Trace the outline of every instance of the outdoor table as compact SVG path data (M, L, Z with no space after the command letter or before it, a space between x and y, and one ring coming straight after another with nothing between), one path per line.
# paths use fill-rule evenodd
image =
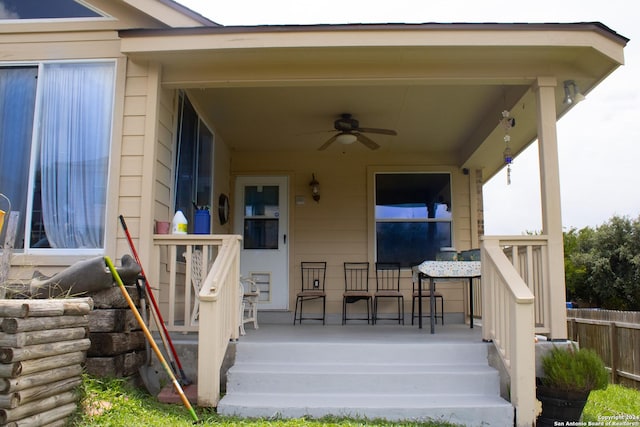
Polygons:
M422 280L429 278L430 302L430 314L431 334L435 334L435 279L468 279L469 285L470 328L473 328L474 311L473 304L473 291L472 280L481 276L481 261L425 261L421 264L413 267L413 273L418 277L418 300L419 328L422 328Z

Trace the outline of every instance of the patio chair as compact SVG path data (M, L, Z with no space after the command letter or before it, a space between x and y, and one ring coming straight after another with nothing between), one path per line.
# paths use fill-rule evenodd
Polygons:
M343 294L342 324L345 325L347 320L367 320L368 325L371 321L372 303L373 297L368 288L369 262L344 262L345 286L345 290ZM362 300L365 301L367 310L367 318L355 317L349 318L347 314L347 305L355 303Z
M321 320L325 325L326 299L325 287L326 267L326 262L301 262L301 272L302 276L301 291L296 294L296 304L293 323L295 325L297 319L301 325L302 320ZM316 300L317 299L322 299L322 317L303 317L303 303L306 301Z
M436 323L438 318L439 317L441 318L442 323L444 326L444 311L443 306L444 302L443 295L435 290L434 295L436 301L434 315ZM414 323L414 319L418 317L416 310L416 302L419 298L418 283L420 282L415 279L416 281L413 282L412 305L412 326ZM430 297L429 280L422 280L422 290L423 308L427 303L426 307L430 307ZM440 301L440 316L438 315L438 311L437 306L438 298ZM429 312L424 310L423 311L423 318L429 316ZM435 289L435 283L433 288Z
M244 326L245 323L253 323L254 329L258 329L258 319L257 314L259 295L259 290L255 282L248 278L240 277L240 287L239 291L241 296L240 300L241 304L240 309L240 334L245 336L246 332Z
M376 262L376 291L374 295L373 310L373 324L377 323L378 319L387 320L397 320L399 323L404 324L404 299L403 295L400 291L400 264L389 262ZM397 299L397 317L390 317L378 318L378 301L385 298Z

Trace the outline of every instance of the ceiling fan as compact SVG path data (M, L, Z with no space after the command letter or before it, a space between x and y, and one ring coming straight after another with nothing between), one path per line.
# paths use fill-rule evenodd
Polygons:
M381 147L375 142L362 133L374 133L395 136L398 134L395 130L374 128L363 128L359 126L358 120L354 119L351 114L343 113L340 118L334 121L334 129L339 132L330 138L321 146L317 149L320 151L327 149L335 140L343 144L350 144L357 141L361 143L373 151Z

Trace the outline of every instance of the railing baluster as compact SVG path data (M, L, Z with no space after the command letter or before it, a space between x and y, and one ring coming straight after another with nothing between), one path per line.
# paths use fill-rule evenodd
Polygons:
M192 276L193 262L192 258L193 254L193 245L186 245L184 256L185 260L185 278L184 289L183 320L185 326L191 326L190 323L192 307L191 300L191 287Z
M168 319L168 323L167 327L170 328L175 325L176 291L177 267L176 269L177 261L177 253L176 246L169 246L169 256L168 263L170 267L169 282L169 290L168 313L169 311ZM162 300L162 293L160 290L160 297Z

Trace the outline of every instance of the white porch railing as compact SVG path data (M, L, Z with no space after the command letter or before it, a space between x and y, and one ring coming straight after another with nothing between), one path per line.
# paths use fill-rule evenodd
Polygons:
M534 336L539 324L540 331L545 329L544 320L548 307L548 299L543 298L549 285L548 276L545 272L547 262L546 241L545 236L524 236L516 238L484 237L482 247L482 256L483 340L492 341L510 378L510 399L516 410L516 426L533 426L536 418L535 349Z
M216 407L220 396L220 372L229 340L237 340L239 336L239 302L241 297L239 289L240 271L240 248L241 236L231 235L224 239L223 244L209 274L207 276L200 292L200 324L213 326L199 328L198 367L198 406Z
M154 235L154 260L158 277L161 309L168 331L198 332L198 406L216 407L220 394L220 371L229 341L239 339L239 308L240 294L239 290L240 270L239 260L241 236L233 235ZM202 264L198 266L202 274L195 274L192 265L193 255L196 250L201 252ZM193 276L201 276L203 279L197 295L192 283ZM191 321L195 304L195 298L199 298L199 315L196 322ZM209 325L209 327L198 327L201 325Z
M198 332L198 316L193 316L194 310L198 310L196 302L196 296L223 244L224 239L228 236L212 235L154 235L154 251L153 260L157 268L151 271L157 272L157 276L151 282L151 286L158 295L159 304L168 332ZM193 253L198 250L201 262L193 264Z
M550 288L549 268L548 241L546 236L521 236L514 238L499 238L499 246L535 297L534 308L536 333L541 334L549 333L551 328L549 310L550 312Z

